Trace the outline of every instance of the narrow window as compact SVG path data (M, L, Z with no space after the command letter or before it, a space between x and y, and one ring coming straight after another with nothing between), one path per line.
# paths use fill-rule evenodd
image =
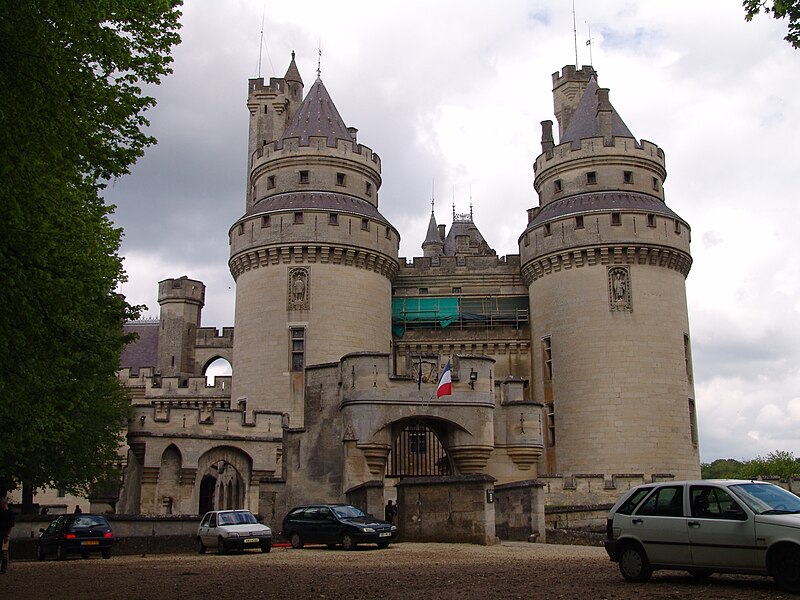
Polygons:
M548 435L548 441L550 446L554 446L556 442L555 420L554 403L549 403L545 405L547 425Z
M680 221L676 219L675 222L675 227L674 229L676 234L680 234L681 232L681 226Z
M391 231L389 227L386 227L385 230L385 238L387 239L391 239Z
M303 213L301 212L295 212L294 215L294 224L302 224L303 222Z
M372 183L370 182L366 182L365 185L365 192L367 196L372 196Z
M336 185L340 186L344 186L345 184L346 178L344 173L336 173Z
M267 189L274 189L275 187L275 176L269 176L267 179Z
M586 173L586 183L589 184L596 184L597 182L597 175L595 171L590 171Z
M691 355L689 336L685 333L683 337L684 346L684 350L685 364L687 377L689 382L692 382L693 378L692 372Z
M270 215L263 215L261 221L261 228L270 227Z
M303 371L304 365L305 330L301 328L293 328L290 333L291 335L291 370L294 372L298 372Z
M554 181L554 192L559 194L562 190L562 180L558 179Z
M655 214L647 214L647 226L650 227L655 227L656 225L656 218Z
M367 231L369 230L369 219L367 218L362 218L361 221L361 229Z
M529 246L530 242L529 243L529 238L528 234L525 234L524 239L524 246Z
M620 226L621 224L621 214L618 212L612 212L611 215L611 224L614 226Z
M583 229L584 227L584 217L581 215L579 215L575 217L575 228L578 229Z
M452 289L452 293L455 294L461 294L462 292L462 288L460 287L453 287Z
M551 339L550 336L542 338L542 347L544 366L544 381L552 381L553 376L552 353Z
M697 424L696 407L694 399L690 398L688 400L688 405L690 425L690 433L692 444L697 447L698 443Z
M268 107L266 106L264 106L264 114L267 114L268 112Z
M244 224L242 223L240 223L238 227L238 234L241 235L244 233Z
M659 189L659 181L657 177L653 177L652 180L652 184L653 190L658 191Z
M305 170L300 170L299 175L300 179L299 180L301 184L305 184L309 183L309 171Z
M550 236L551 234L551 227L550 223L546 223L544 226L544 235L546 236Z
M426 287L422 288L418 288L418 294L420 295L424 295L428 294L428 288Z
M633 184L633 172L631 171L624 171L623 174L623 180L625 184Z
M332 225L338 225L338 213L330 213L329 216L329 224Z

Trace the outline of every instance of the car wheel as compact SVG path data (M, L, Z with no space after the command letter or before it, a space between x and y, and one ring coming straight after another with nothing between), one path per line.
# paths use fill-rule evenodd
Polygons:
M66 553L64 548L62 544L59 543L56 548L56 556L57 560L62 561L66 559Z
M389 547L389 542L378 542L377 544L378 548L383 549L385 549Z
M269 543L261 546L261 549L262 553L268 553L271 551L272 545L273 544Z
M800 592L800 548L786 548L778 552L774 559L770 561L770 570L777 584L782 590L793 593Z
M224 554L228 551L227 550L224 540L221 536L219 536L217 542L217 550L219 554Z
M107 560L111 558L111 548L103 548L101 552L102 558Z
M37 560L41 560L39 561L45 560L45 554L43 549L41 545L37 545L36 550L36 556Z
M351 534L345 533L342 537L342 546L344 550L354 550L357 545Z
M694 578L700 580L704 580L711 576L713 573L712 571L703 569L691 569L687 572Z
M298 533L295 532L291 534L290 540L292 548L299 549L303 548L304 544Z
M622 548L619 558L619 568L622 575L627 581L634 582L643 582L648 580L653 573L646 555L643 549L637 545L630 544Z
M205 554L206 550L206 546L203 543L200 537L198 537L196 543L196 548L198 553L201 554Z

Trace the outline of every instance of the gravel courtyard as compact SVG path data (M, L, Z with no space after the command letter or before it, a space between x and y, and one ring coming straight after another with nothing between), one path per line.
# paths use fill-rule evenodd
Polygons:
M600 599L683 598L726 599L799 598L781 593L768 578L713 575L707 582L699 583L683 572L657 572L648 584L629 584L622 579L615 564L609 562L604 550L596 547L511 543L490 547L471 545L402 543L382 551L370 546L351 552L310 546L301 550L275 547L269 555L250 551L240 554L114 556L108 561L95 556L87 561L75 556L66 561L16 561L0 580L0 598L31 599L45 598L120 599L224 599L281 598L302 599L375 599L379 598L481 600L497 598Z

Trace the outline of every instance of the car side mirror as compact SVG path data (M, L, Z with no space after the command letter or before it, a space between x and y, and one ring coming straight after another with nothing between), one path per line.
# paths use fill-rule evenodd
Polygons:
M731 520L746 521L748 516L742 510L734 509L725 509L722 514L723 518Z

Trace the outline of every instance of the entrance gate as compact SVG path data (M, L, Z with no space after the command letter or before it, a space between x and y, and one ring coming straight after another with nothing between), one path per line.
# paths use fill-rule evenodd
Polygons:
M394 439L387 462L386 477L393 478L429 476L442 476L451 474L450 462L444 447L436 434L423 420L411 420L400 431Z

